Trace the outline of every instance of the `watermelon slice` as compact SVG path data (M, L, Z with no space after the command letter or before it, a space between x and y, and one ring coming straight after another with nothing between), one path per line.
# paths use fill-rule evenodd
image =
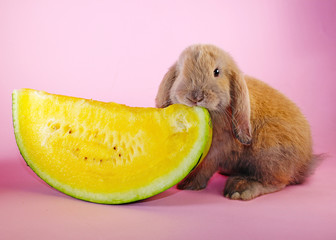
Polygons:
M14 90L12 95L13 105L13 121L16 141L22 155L26 162L34 172L48 184L62 192L76 198L97 203L118 204L131 202L147 198L166 190L179 182L204 158L208 151L211 143L212 131L210 116L206 109L198 107L189 107L182 105L172 105L164 109L152 108L137 108L113 103L109 103L51 94L41 91L26 89Z

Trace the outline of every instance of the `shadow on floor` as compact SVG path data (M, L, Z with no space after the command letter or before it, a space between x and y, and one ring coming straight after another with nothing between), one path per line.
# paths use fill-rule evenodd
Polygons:
M48 185L33 172L26 164L22 158L18 157L16 158L0 159L0 193L13 192L13 191L28 192L32 192L40 194L45 194L59 196L63 194Z

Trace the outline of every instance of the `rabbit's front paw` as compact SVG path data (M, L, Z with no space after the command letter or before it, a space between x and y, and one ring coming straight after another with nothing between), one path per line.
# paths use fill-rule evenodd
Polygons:
M182 180L178 185L177 183L177 188L181 190L200 190L206 188L207 182L202 183L198 181L197 180L190 177L186 177L186 178Z

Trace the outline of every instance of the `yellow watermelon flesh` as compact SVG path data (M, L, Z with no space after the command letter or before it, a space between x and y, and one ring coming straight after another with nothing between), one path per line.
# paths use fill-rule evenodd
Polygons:
M83 200L100 203L115 204L131 202L147 198L159 193L173 186L181 180L204 158L208 151L211 143L212 131L210 116L206 109L198 107L189 107L182 105L172 105L164 109L152 108L137 108L113 103L109 103L51 94L45 92L27 89L21 89L13 91L13 121L16 140L22 156L33 171L51 186L66 194Z

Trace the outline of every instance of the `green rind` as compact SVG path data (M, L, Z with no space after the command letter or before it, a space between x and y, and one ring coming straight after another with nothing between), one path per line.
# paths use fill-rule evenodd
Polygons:
M15 138L20 152L29 167L43 180L52 187L72 197L86 201L105 204L121 204L133 202L148 198L160 193L170 188L178 183L203 160L210 148L212 136L212 131L211 118L209 112L204 108L198 107L194 107L199 117L201 126L200 128L200 141L196 142L193 149L190 153L182 162L182 163L186 162L186 158L190 158L193 154L193 160L186 168L174 174L172 173L160 179L161 183L168 182L162 187L154 187L158 182L145 186L144 189L148 189L153 191L147 191L147 194L135 194L131 192L121 194L122 198L115 198L111 196L116 194L96 194L82 191L75 193L79 191L71 187L68 187L51 178L46 174L40 171L38 167L34 165L34 161L30 159L19 132L18 111L18 103L17 98L20 90L14 90L12 96L12 111L14 130ZM93 194L93 198L89 196ZM137 189L138 193L139 189Z

